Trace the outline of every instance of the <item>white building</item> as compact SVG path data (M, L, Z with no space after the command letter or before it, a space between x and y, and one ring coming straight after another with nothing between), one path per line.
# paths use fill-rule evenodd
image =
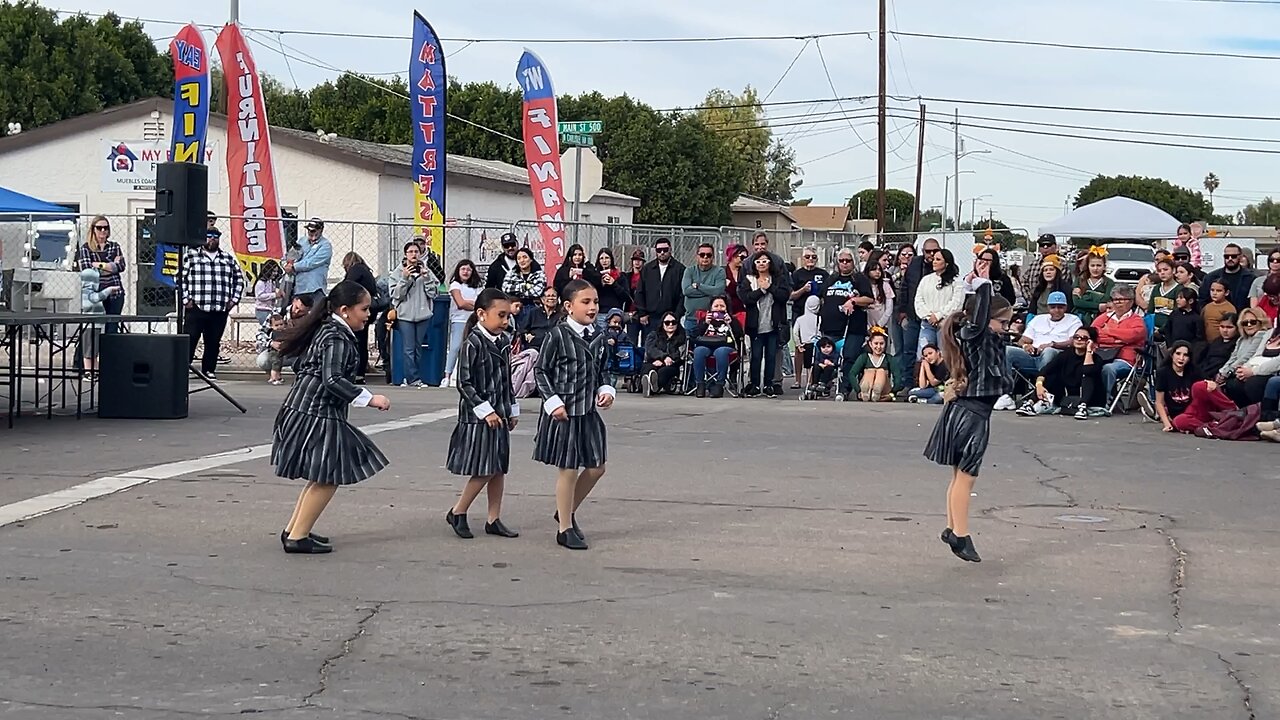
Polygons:
M85 215L105 214L112 219L114 237L125 249L129 268L126 280L128 310L149 310L164 303L135 300L155 292L151 274L154 246L145 216L154 210L155 161L164 161L170 139L173 101L155 97L0 138L0 186L73 208ZM350 249L359 252L379 273L411 232L413 189L410 174L411 147L375 143L271 127L272 152L281 209L300 218L319 217L326 220L326 236L334 243L335 259L329 275L335 280L341 277L340 256ZM482 264L490 258L477 257L482 247L496 249L498 236L515 222L534 217L526 169L505 163L448 155L447 177L445 253L449 261L469 255ZM220 215L228 214L229 200L225 158L226 118L214 115L210 120L206 158L210 171L209 210ZM581 205L581 222L630 225L639 199L604 189ZM125 154L112 151L123 144Z

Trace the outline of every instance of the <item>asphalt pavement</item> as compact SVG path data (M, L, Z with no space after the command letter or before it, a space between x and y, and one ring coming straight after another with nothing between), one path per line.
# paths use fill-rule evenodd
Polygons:
M243 416L208 392L194 398L190 419L172 422L23 418L13 431L0 431L0 522L71 487L124 489L0 529L0 717L156 719L248 715L264 718L885 718L1280 718L1280 536L1274 444L1217 442L1164 434L1132 417L1084 421L996 414L994 442L975 490L973 532L983 563L963 564L940 542L947 472L920 457L937 407L767 400L622 397L609 413L610 469L579 517L592 549L574 554L554 545L553 471L530 460L534 415L517 429L503 517L522 537L457 539L442 519L462 482L443 469L456 398L450 390L390 389L393 411L355 413L393 462L386 472L339 493L315 530L334 537L329 556L285 556L277 540L300 486L274 477L264 455L283 388L233 381L226 386L251 409ZM483 523L483 495L472 511L473 529Z

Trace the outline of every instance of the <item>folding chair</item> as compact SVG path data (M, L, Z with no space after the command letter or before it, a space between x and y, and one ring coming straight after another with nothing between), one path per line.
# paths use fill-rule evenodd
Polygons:
M744 335L742 346L734 346L730 356L729 365L726 381L725 391L732 397L736 398L740 396L742 363L745 352L747 340ZM693 377L693 354L695 346L691 337L688 344L680 382L686 396L695 394L696 390L697 379ZM715 359L709 358L703 382L708 385L715 377L715 370L712 364ZM695 316L696 321L700 324L705 320L706 310L698 310ZM733 318L738 321L740 326L745 326L745 313L738 313Z
M1149 401L1154 405L1154 376L1156 364L1157 351L1152 337L1154 333L1154 315L1149 314L1144 317L1147 334L1147 338L1142 349L1138 351L1133 368L1122 375L1118 375L1119 383L1115 389L1115 393L1108 406L1108 411L1114 415L1117 410L1126 415L1135 407L1141 408L1138 399L1139 395L1146 394ZM1143 415L1148 416L1144 408Z

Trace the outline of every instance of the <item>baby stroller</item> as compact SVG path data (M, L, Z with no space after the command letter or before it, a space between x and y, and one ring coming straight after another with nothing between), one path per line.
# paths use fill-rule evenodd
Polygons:
M831 398L837 389L843 369L842 351L844 344L843 338L834 342L837 361L834 373L831 373L831 379L820 382L817 379L817 346L823 337L819 336L813 339L811 352L814 366L810 368L808 384L801 396L801 401L807 401Z
M625 335L620 337L608 356L607 373L613 377L616 386L625 388L628 393L641 393L641 381L643 361L643 350L634 345Z

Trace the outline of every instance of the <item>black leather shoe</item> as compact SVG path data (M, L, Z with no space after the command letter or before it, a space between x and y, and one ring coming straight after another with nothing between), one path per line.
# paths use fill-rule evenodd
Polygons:
M576 512L571 515L571 528L584 543L586 540L585 535L576 521ZM558 510L553 516L553 519L557 522L559 522Z
M330 544L330 540L328 537L320 535L311 532L308 537L315 542L323 544ZM280 538L282 543L286 542L288 535L287 530L282 530Z
M450 524L454 531L460 538L467 539L475 537L470 530L466 514L456 515L450 509L446 515L446 521Z
M963 560L970 562L981 562L981 558L978 554L970 536L954 536L951 546L954 554Z
M724 393L724 389L722 385L717 383L711 385L710 389L709 394L712 399L718 399L723 397Z
M952 545L953 541L955 537L952 528L948 527L941 533L941 540L948 545Z
M558 544L568 549L575 550L587 550L588 546L582 538L571 528L571 529L557 533L556 540Z
M519 533L508 528L499 518L494 521L486 523L484 528L486 534L499 536L509 538L514 538L519 537Z
M707 390L706 385L701 383L696 386L695 393L695 397L699 399L705 398L707 394Z
M309 537L298 540L286 539L283 546L284 552L291 554L324 554L332 552L333 546L319 543Z

